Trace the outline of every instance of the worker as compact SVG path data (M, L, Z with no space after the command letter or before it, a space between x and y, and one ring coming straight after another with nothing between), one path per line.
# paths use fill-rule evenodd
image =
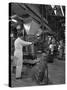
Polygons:
M63 40L60 40L59 42L58 49L59 55L59 59L61 59L63 54Z
M18 36L14 43L15 50L14 53L14 59L16 67L16 79L21 79L22 78L21 73L22 73L23 59L23 46L30 45L32 44L32 42L28 42L24 41L23 37L23 33L20 31L19 33L18 31ZM19 26L18 28L20 28ZM23 28L22 27L22 29L23 29Z

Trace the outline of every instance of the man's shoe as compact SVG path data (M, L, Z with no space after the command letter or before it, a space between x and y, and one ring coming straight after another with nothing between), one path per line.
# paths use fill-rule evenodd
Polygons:
M22 79L22 77L18 77L15 79Z

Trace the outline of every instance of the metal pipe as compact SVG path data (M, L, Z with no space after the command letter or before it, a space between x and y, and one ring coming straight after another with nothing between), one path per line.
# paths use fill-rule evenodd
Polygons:
M62 6L60 6L63 17L64 15L64 14Z

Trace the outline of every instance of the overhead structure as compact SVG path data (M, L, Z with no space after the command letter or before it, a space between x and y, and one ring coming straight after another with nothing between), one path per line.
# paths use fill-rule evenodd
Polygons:
M11 3L11 16L15 15L19 16L17 17L22 20L26 23L28 18L30 17L31 19L41 27L42 27L42 23L43 25L44 30L43 28L44 32L46 30L50 33L56 35L56 31L55 33L56 28L52 25L54 24L56 26L57 25L56 22L59 23L58 22L56 18L61 17L59 18L64 18L65 16L65 11L64 6L52 5L47 5L37 4L33 4L19 3ZM40 13L40 9L43 5L43 9L42 7L41 11ZM43 10L43 19L42 17L42 13L41 13ZM52 22L53 19L53 22L54 22L56 23L53 23Z
M37 8L34 8L34 3L33 5L27 4L17 3L13 3L12 6L11 10L12 8L12 12L13 14L17 14L17 15L22 17L25 22L26 17L25 19L23 16L27 14L31 17L32 17L33 20L41 26L41 15L38 11ZM50 27L49 28L48 22L45 18L45 16L43 20L44 24L44 26L50 33L54 33L53 32ZM38 6L37 4L36 6Z

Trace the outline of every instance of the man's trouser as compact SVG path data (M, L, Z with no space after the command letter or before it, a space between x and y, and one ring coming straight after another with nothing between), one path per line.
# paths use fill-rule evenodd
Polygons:
M21 76L22 69L22 65L23 61L22 56L18 56L20 57L15 57L16 70L16 78L20 78Z

